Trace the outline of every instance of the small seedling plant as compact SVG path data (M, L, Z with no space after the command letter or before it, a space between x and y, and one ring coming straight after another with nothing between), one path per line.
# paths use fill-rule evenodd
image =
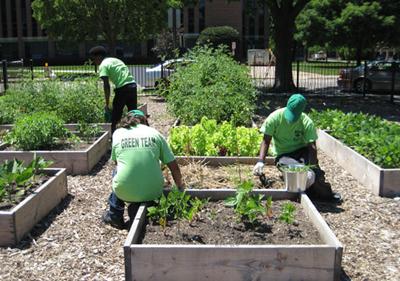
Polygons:
M40 171L53 163L49 161L45 161L42 157L35 157L32 162L25 166L23 161L17 160L10 161L6 160L3 164L0 165L0 206L10 206L15 204L21 201L31 190L31 189L35 184L40 176Z
M314 165L284 165L286 166L281 166L280 169L285 172L298 172L296 173L306 172L310 170L311 170L312 167L314 167Z
M258 194L250 194L254 186L251 181L245 181L240 183L236 190L236 194L234 197L230 197L225 200L225 206L233 207L238 219L244 222L248 222L251 224L255 224L260 217L272 217L272 198L270 195L264 202L264 195Z
M178 228L179 226L179 221L184 220L189 221L189 223L194 221L198 213L203 207L207 202L209 200L202 200L197 198L193 198L184 191L180 191L177 187L173 187L166 197L163 193L160 199L156 202L156 206L152 206L147 209L147 215L150 220L157 223L165 230L169 221L174 220L178 221Z
M282 205L281 213L279 217L279 219L289 225L293 224L293 223L295 219L295 214L296 208L294 204L290 202L287 202Z

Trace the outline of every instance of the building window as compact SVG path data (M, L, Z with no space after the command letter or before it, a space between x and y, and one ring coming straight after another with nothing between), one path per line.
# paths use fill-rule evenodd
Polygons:
M188 33L194 33L194 8L188 8Z
M199 32L201 32L205 27L205 0L200 0L199 3Z

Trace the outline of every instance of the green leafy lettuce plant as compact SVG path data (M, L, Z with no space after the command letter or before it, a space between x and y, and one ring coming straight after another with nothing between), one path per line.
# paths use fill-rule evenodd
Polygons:
M234 197L230 197L225 200L225 205L230 207L234 207L235 212L239 220L253 224L261 217L272 217L272 197L269 196L263 203L264 195L258 194L251 194L253 187L253 183L250 181L245 181L238 185L236 190L236 194Z
M0 165L0 207L10 206L19 202L26 194L30 192L30 189L34 186L36 182L41 170L47 167L53 163L50 161L46 161L40 157L36 158L35 156L33 160L26 166L24 166L24 162L19 160L14 159L13 161L6 161Z
M231 123L225 121L221 124L217 124L217 121L206 117L202 117L201 122L191 127L183 125L171 129L169 139L169 143L174 153L178 155L194 155L217 156L257 156L259 151L259 146L262 140L262 135L256 128L236 127Z
M185 56L185 59L192 62L190 64L180 67L171 75L167 98L168 108L171 113L180 118L183 123L187 125L193 125L199 122L203 116L207 116L211 119L215 119L219 123L223 121L231 121L235 125L244 125L248 123L253 114L255 107L256 90L249 76L247 67L237 62L221 48L214 49L206 46L204 47L196 47Z

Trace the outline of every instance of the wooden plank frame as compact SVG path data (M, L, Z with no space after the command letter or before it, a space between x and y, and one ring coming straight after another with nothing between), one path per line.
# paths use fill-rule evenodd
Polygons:
M17 159L25 161L27 163L33 160L35 154L42 157L46 160L50 160L54 162L51 167L66 168L67 173L75 175L80 174L88 174L95 165L108 150L110 145L109 142L109 132L102 132L102 135L92 144L86 150L72 151L47 151L43 150L31 151L0 151L0 161Z
M10 210L6 211L0 211L0 246L15 246L33 227L33 226L43 218L68 195L67 184L66 170L62 168L60 169L45 169L44 173L52 177L16 206Z
M326 132L322 130L318 130L318 134L317 147L319 148L347 171L363 185L373 193L373 194L384 197L393 197L400 196L400 168L394 169L384 169L375 164Z
M307 215L320 234L323 244L319 245L146 245L140 244L139 238L142 234L146 220L146 206L142 205L138 211L124 245L125 267L125 276L127 281L154 280L183 280L187 281L196 280L255 280L278 281L296 280L319 281L338 281L340 277L342 254L343 249L342 245L305 194L293 193L282 191L268 191L258 190L253 192L272 196L274 200L299 200ZM235 190L231 189L217 190L188 190L187 192L193 196L215 200L223 199L234 194Z

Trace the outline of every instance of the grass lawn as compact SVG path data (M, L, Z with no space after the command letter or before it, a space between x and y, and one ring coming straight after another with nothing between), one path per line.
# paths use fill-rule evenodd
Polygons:
M355 66L355 63L353 62L348 63L344 62L326 62L322 61L324 62L300 62L299 65L299 69L301 72L314 73L322 75L338 75L340 70L341 69ZM292 67L293 65L293 70L296 71L297 69L297 62L293 62Z

